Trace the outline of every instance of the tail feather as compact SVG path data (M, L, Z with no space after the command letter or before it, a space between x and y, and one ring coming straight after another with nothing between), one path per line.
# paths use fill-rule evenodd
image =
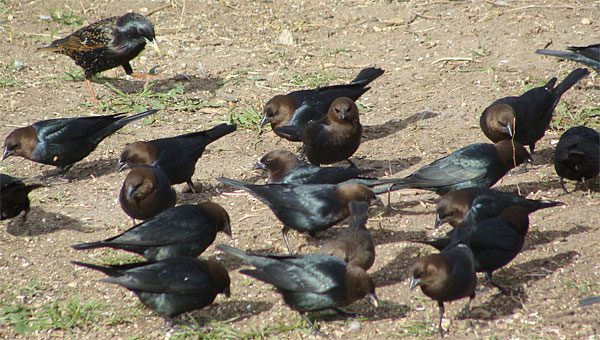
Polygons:
M276 127L275 130L280 136L282 136L287 139L293 141L302 141L302 130L297 126L283 126L279 127Z
M81 262L77 261L71 261L72 264L91 269L99 271L105 274L110 276L114 276L121 275L122 271L122 269L112 268L114 267L103 266L86 263Z
M235 188L240 189L247 191L249 190L248 186L251 185L246 183L239 181L223 177L218 177L217 180L222 183L231 186Z
M360 84L364 86L370 83L376 79L380 76L385 72L384 70L380 68L370 67L371 68L366 68L360 71L358 75L356 76L354 80L351 81L351 84Z
M142 119L159 111L156 109L150 109L150 110L121 118L96 133L95 140L98 143L104 139L120 129L129 123L139 119ZM121 114L116 114L112 116L118 119Z
M448 237L442 237L442 238L431 240L410 240L410 242L428 245L433 247L440 251L442 250L451 244L451 239Z
M556 201L544 200L539 201L535 200L528 200L531 204L532 212L542 209L551 208L551 207L560 206L564 205L564 203Z
M83 243L77 244L70 246L74 249L79 250L91 249L100 248L106 246L105 242L101 241L99 241L97 242Z
M239 249L223 244L218 244L215 248L224 252L239 258L243 260L247 261L249 255L245 252Z
M555 87L553 93L557 100L568 90L573 86L580 80L585 77L590 73L588 69L582 68L578 68L570 73L566 78Z
M543 49L535 51L538 54L556 57L564 59L570 60L581 63L585 65L589 66L598 71L600 71L600 61L585 55L586 54L581 54L574 51L562 51L548 50Z
M210 139L208 143L211 143L224 136L233 132L237 129L236 125L232 125L224 123L205 131L207 135Z

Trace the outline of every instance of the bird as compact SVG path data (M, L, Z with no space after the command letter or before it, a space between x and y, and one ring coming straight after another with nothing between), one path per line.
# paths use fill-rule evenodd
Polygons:
M470 212L472 221L479 221L488 218L495 217L494 212L500 213L505 209L511 206L520 206L526 209L531 213L541 209L564 205L562 202L547 200L538 200L530 199L507 192L504 192L483 187L474 187L451 191L440 197L436 207L435 228L445 223L449 223L453 228L457 228L462 224L469 223L467 217ZM479 196L488 196L494 203L494 207L489 210L485 204L479 209L470 211L473 201Z
M593 68L596 72L600 72L600 44L593 44L586 46L570 46L566 48L570 51L560 51L544 49L539 49L534 52L538 54L552 56L564 59L572 60Z
M369 181L374 179L363 178L359 176L373 171L373 169L361 169L354 167L323 167L315 166L300 160L296 155L287 150L282 149L278 149L267 153L252 167L255 169L265 170L268 174L267 184L338 184L349 180L358 179L359 184L362 180Z
M376 308L379 304L372 279L362 268L349 264L333 256L319 254L303 255L271 255L251 254L230 246L219 244L215 248L236 257L253 266L255 268L240 270L240 273L275 286L288 306L299 313L311 327L314 333L320 334L313 323L305 316L306 312L318 311L332 309L343 315L348 314L338 309L365 297Z
M374 189L377 194L405 188L414 188L430 190L442 195L450 191L460 189L472 187L491 187L505 175L511 169L525 162L531 162L531 156L521 144L507 140L502 140L495 144L483 143L471 144L457 150L446 156L420 168L412 174L404 178L381 179L378 184L393 184L392 186L384 185Z
M283 184L254 185L226 178L220 176L217 180L224 184L246 191L269 207L278 219L283 223L282 234L287 250L291 254L291 248L287 235L290 229L304 233L308 232L312 237L317 232L328 228L348 217L349 213L348 203L355 201L364 201L370 204L381 202L370 188L362 185L353 183L344 183L336 185L330 184L303 184L299 185Z
M35 162L59 167L59 174L63 175L77 162L81 160L94 151L100 142L129 123L156 113L156 108L127 117L123 113L100 116L52 119L40 121L26 127L18 128L9 133L4 142L3 160L11 156L19 156Z
M463 309L462 315L468 313L471 301L475 298L475 289L477 285L477 276L474 268L475 264L474 254L468 246L463 243L458 243L455 245L451 245L444 249L439 253L426 256L418 259L413 265L409 282L410 291L419 286L423 293L438 303L439 313L438 331L441 337L444 333L442 322L445 311L444 303L453 301L469 297L469 301Z
M118 235L101 241L96 242L75 244L71 247L78 250L106 247L128 251L141 255L149 261L157 261L177 257L195 257L201 254L214 242L217 232L222 232L231 237L230 217L223 207L215 203L206 201L195 205L182 205L168 209L149 219L138 224Z
M157 139L149 141L138 141L125 146L120 155L117 166L120 171L136 165L152 165L158 167L166 173L171 184L187 183L188 187L192 192L196 192L192 179L196 166L197 161L202 155L207 145L226 135L236 131L236 125L220 124L210 129L167 138Z
M445 236L432 240L412 240L412 242L430 245L439 250L442 250L452 244L453 238L465 228L472 228L472 232L470 241L468 245L474 254L476 271L485 273L489 283L504 293L508 293L506 289L493 281L492 273L498 269L503 267L512 261L521 251L529 228L529 211L525 208L518 206L513 206L505 209L496 217L482 220L473 225L468 225L453 229ZM474 201L473 206L476 207L480 204L485 205L493 202L493 197L479 196Z
M71 261L72 264L100 271L109 276L99 281L119 285L135 293L142 303L161 315L169 317L173 317L182 313L203 308L212 304L218 294L223 294L228 297L230 296L230 278L226 269L218 261L183 257L178 257L155 262L148 262L120 265L103 266L75 261Z
M124 180L120 191L119 198L120 205L127 215L131 217L135 223L135 219L145 220L150 218L165 210L175 206L177 199L177 195L166 175L161 169L150 166L136 166L131 169Z
M121 66L127 75L134 75L130 61L138 56L147 44L160 53L156 40L154 26L145 16L135 13L128 13L120 17L116 16L102 19L79 29L65 37L54 41L49 45L38 49L38 51L54 52L68 56L79 66L84 70L85 81L93 102L99 102L93 90L90 79L97 73Z
M329 109L327 115L316 121L310 123L302 130L294 126L287 126L275 128L279 133L294 134L301 137L307 160L312 164L319 166L323 164L331 164L346 160L351 166L355 167L354 163L348 159L356 152L360 145L362 134L362 127L360 121L358 108L352 99L345 97L341 97L334 100Z
M354 101L371 88L366 86L383 74L384 70L373 67L362 69L354 80L347 84L322 87L314 89L295 91L289 93L285 95L278 95L269 100L264 107L263 112L263 117L260 123L261 129L269 123L276 135L289 140L297 142L301 142L301 137L297 135L291 136L279 133L276 128L284 126L292 126L297 128L300 132L306 127L309 122L318 120L325 116L334 100L340 97L348 97Z
M599 175L600 169L600 132L584 126L577 126L569 129L564 133L561 136L554 152L554 166L564 192L568 192L564 184L564 178L584 182Z
M346 263L360 267L366 271L371 268L375 260L375 248L372 236L366 226L368 218L368 203L359 201L354 201L349 203L350 217L350 222L346 230L332 239L327 240L320 249L320 254L330 255L341 259Z
M528 145L531 153L534 152L536 142L543 137L551 122L554 110L562 95L580 80L589 74L588 69L578 68L570 73L562 82L555 86L557 78L553 77L544 86L534 88L517 97L512 96L499 99L495 101L484 110L480 118L480 126L485 135L494 143L504 140L513 140L523 145Z
M9 175L0 173L0 220L10 219L23 213L23 221L25 221L30 209L30 201L28 195L31 191L44 186L42 183L25 183L29 181L13 177Z

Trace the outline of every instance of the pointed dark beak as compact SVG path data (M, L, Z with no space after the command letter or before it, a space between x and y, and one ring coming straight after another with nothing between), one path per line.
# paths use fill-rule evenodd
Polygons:
M441 218L439 213L436 213L435 217L435 221L434 228L437 228L441 226L444 222Z
M508 123L506 126L507 133L512 137L513 137L513 132L514 134L513 130L512 123Z
M264 113L262 120L261 118L260 126L261 130L266 124L270 123L271 119L270 117L269 117L265 114Z
M229 287L227 287L223 292L223 293L228 299L231 295L231 292Z
M230 223L226 223L226 224L223 229L223 232L231 238L232 238L232 232Z
M417 279L412 276L411 276L409 280L409 286L410 290L413 290L420 284L421 280L422 279Z
M259 161L253 165L252 169L257 170L264 170L266 169L266 165L263 163Z
M133 199L134 194L136 189L136 187L132 185L128 185L126 189L126 198L128 201L132 201Z
M129 168L127 163L120 160L119 160L117 164L116 171L116 172L120 172Z
M344 120L347 120L349 117L348 110L345 108L341 108L338 112L339 116Z
M9 148L5 148L3 153L2 160L4 160L13 154L12 153L12 152L7 149Z
M375 308L378 308L379 306L379 301L377 295L373 293L374 294L368 294L367 293L366 298L371 305Z

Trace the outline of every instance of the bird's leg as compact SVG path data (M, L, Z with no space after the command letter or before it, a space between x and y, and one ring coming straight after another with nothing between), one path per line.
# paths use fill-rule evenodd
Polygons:
M468 301L461 311L459 313L457 317L459 319L465 319L469 317L470 313L470 305L472 301L474 298L474 296L471 296Z
M58 175L59 175L64 178L65 178L66 172L67 172L71 169L74 164L74 163L67 165L63 167L59 167L59 170Z
M508 295L509 291L505 288L493 281L492 274L491 272L486 272L485 275L487 279L489 284L494 287L500 290L501 294Z
M305 145L302 145L298 150L298 159L301 161L306 161L306 149Z
M304 312L299 312L299 313L301 316L308 324L310 326L312 335L326 337L325 334L319 331L313 322L312 323L305 314Z
M138 224L136 223L136 219L132 217L131 220L132 218L133 225L134 225Z
M350 168L356 168L356 164L352 161L350 159L346 159L346 162L348 162L350 166Z
M559 176L559 181L561 186L565 193L568 193L568 191L565 185L564 178L561 176Z
M438 330L440 337L443 337L444 335L444 331L442 326L442 322L444 315L445 312L444 303L440 301L438 301L439 315L440 313L438 325Z
M333 310L342 316L348 318L358 318L360 315L357 313L352 313L346 312L338 308L334 308Z
M91 102L95 104L99 104L100 102L96 96L96 95L93 89L90 79L86 78L85 81L85 82L90 94L91 99L90 97Z
M289 254L293 254L292 253L290 245L287 234L288 234L289 230L290 229L284 226L282 229L282 235Z
M187 181L186 182L188 186L188 187L192 193L196 194L196 192L194 184L191 179Z

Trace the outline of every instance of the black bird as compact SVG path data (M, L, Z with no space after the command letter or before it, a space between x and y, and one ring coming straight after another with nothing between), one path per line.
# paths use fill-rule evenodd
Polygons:
M224 252L239 258L256 268L249 270L239 270L242 274L247 275L276 287L278 292L282 294L284 301L291 309L298 311L315 332L318 333L314 325L306 318L305 313L315 311L333 309L342 314L347 314L339 309L365 297L374 307L378 307L378 301L375 291L375 287L369 275L362 268L348 264L335 257L326 255L252 255L238 249L220 244L215 247Z
M474 257L473 253L468 246L462 243L458 243L443 250L438 254L434 254L418 259L412 267L411 276L409 282L411 291L419 285L423 293L438 303L440 318L439 316L438 329L440 336L443 336L442 320L445 312L444 302L449 302L464 298L469 296L469 301L463 309L464 313L468 313L471 301L475 298L475 290L477 283L477 279L474 267Z
M195 205L182 205L165 210L154 217L136 225L117 236L98 242L82 243L71 246L77 250L107 247L129 251L143 256L150 261L157 261L177 257L196 257L206 250L215 240L217 232L221 231L231 237L231 230L229 214L219 205L211 202L205 202Z
M111 17L100 20L77 30L66 37L54 41L48 46L37 49L43 51L55 52L69 56L78 66L82 67L85 73L86 84L89 90L92 101L98 102L90 81L94 74L120 66L124 68L127 75L132 75L133 71L129 62L140 54L147 44L151 46L159 52L155 37L155 32L152 23L144 16L134 13L128 13L120 17Z
M150 218L167 209L174 207L177 200L177 196L166 175L161 169L149 166L139 166L131 168L127 175L120 190L119 199L120 204L125 213L133 219L135 225L135 219L145 220Z
M277 95L267 102L263 111L263 117L260 124L261 127L270 124L275 133L281 137L293 141L301 141L301 136L297 135L290 136L286 134L279 133L276 128L284 126L294 126L301 132L312 121L317 121L326 115L333 101L340 97L347 97L355 101L363 94L370 89L367 85L384 73L384 70L372 67L363 69L351 83L347 84L322 87L315 89L295 91L291 92L286 95Z
M469 145L458 150L421 168L412 174L404 178L379 180L379 184L394 183L393 186L381 186L374 191L380 193L406 188L415 188L431 190L441 195L453 190L474 187L490 187L502 178L511 169L531 159L525 148L521 144L507 140L503 140L495 144L479 143Z
M499 191L482 187L475 187L451 191L442 196L437 204L436 213L435 228L447 222L454 228L469 222L477 222L487 218L495 217L505 209L512 206L519 206L525 208L530 213L543 209L563 205L561 202L546 200L535 200L512 194L513 193ZM488 196L495 204L490 210L487 205L482 205L479 209L471 210L473 201L479 196ZM466 219L468 214L470 214L470 219Z
M368 218L368 203L360 201L354 201L349 203L350 215L350 223L346 230L332 239L327 240L320 249L320 253L337 257L349 264L363 268L365 271L371 268L375 260L375 248L372 236L366 226Z
M332 103L326 116L316 121L310 123L301 131L297 127L291 126L281 127L274 129L281 133L302 135L301 139L304 145L306 156L309 162L318 166L322 164L331 164L346 160L353 166L355 166L349 159L356 151L360 145L362 134L362 126L360 122L358 109L356 105L350 98L344 97L339 97Z
M218 294L230 295L230 278L226 269L220 264L213 260L204 260L193 258L179 257L152 263L147 262L112 266L102 266L74 261L71 262L76 265L100 271L110 277L100 280L100 281L119 285L130 290L137 295L141 302L162 316L174 317L182 313L203 308L212 304Z
M563 178L585 182L586 179L590 179L598 176L600 169L600 136L599 132L584 126L579 126L571 128L561 135L560 139L556 147L554 155L554 167L560 179L561 186L567 192Z
M43 187L45 185L38 183L31 183L27 184L23 182L23 180L4 174L0 174L0 220L3 220L15 217L24 212L23 217L24 221L30 209L30 201L28 195L31 191L37 188Z
M72 118L63 118L40 121L29 126L13 130L5 139L4 146L3 160L10 156L19 156L39 163L58 166L60 174L64 175L75 163L81 160L94 151L100 142L129 123L153 114L159 110L153 109L130 116L125 116L121 114Z
M148 141L139 141L125 146L120 156L118 163L119 171L135 165L152 165L157 167L164 171L167 175L171 184L175 184L186 183L191 191L196 192L192 181L192 177L195 171L197 161L202 155L207 145L226 135L236 131L236 125L220 124L208 130L191 133L169 138L165 138Z
M554 110L562 95L590 72L586 69L580 68L573 71L559 84L555 86L557 78L553 77L545 86L534 88L517 97L506 97L495 101L485 109L480 118L480 126L485 135L495 143L504 140L514 140L523 145L528 145L532 154L535 148L535 143L543 137L551 122Z
M375 179L363 178L358 176L374 171L371 169L361 169L354 167L345 168L343 167L321 167L312 165L302 161L290 151L279 149L270 152L266 154L254 165L254 169L259 169L266 170L268 174L267 184L279 183L280 184L336 184L355 179L360 183L371 181L375 181Z
M593 44L591 45L578 47L574 46L568 47L566 48L570 51L558 51L554 50L540 49L536 50L537 54L552 56L564 59L567 59L575 61L593 68L596 72L600 72L600 44Z
M231 179L221 177L216 180L232 187L246 191L268 206L279 220L283 223L282 234L289 253L292 253L287 234L289 230L293 229L299 232L307 232L313 236L319 231L325 230L346 218L349 214L348 204L353 201L362 201L370 203L380 202L371 189L359 184L349 183L343 183L338 185L326 184L307 184L301 185L279 184L256 185L245 183Z

